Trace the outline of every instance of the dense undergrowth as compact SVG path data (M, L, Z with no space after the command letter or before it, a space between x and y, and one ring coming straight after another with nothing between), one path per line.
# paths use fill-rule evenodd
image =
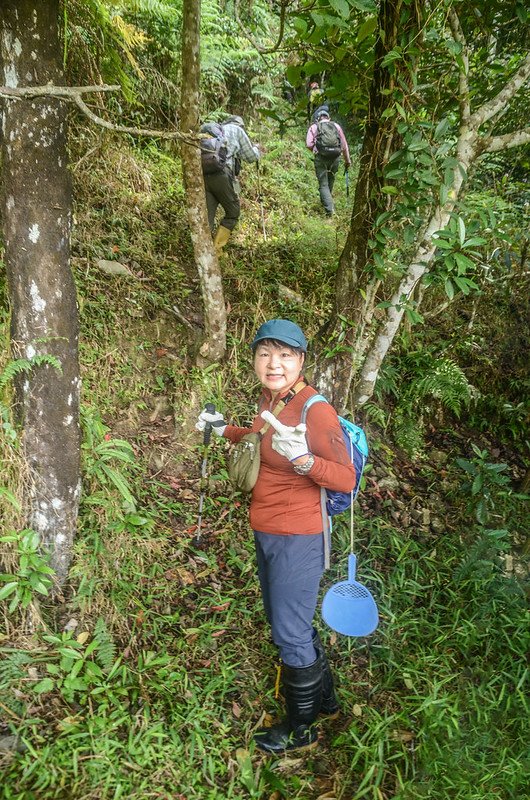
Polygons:
M409 388L436 359L451 356L473 386L495 374L495 393L511 401L500 370L488 373L505 338L502 309L480 316L466 338L455 334L450 316L441 317L421 334L406 331L385 371L367 422L373 455L354 523L360 575L378 598L382 625L371 638L355 640L324 632L338 681L343 713L337 721L323 721L319 750L268 762L253 749L252 731L264 714L281 709L274 697L275 657L260 604L244 497L233 497L226 479L226 450L218 441L211 448L202 548L194 548L201 450L193 425L196 411L208 399L242 424L249 418L257 390L246 345L256 324L270 316L293 316L313 336L324 321L331 302L334 270L348 224L348 204L339 182L337 224L329 225L320 215L312 167L300 142L258 131L267 143L262 178L267 240L261 234L258 176L252 168L245 171L242 221L222 263L229 311L229 359L200 372L191 365L201 322L200 295L185 218L178 159L153 145L127 149L122 139L77 140L72 155L77 200L74 266L81 309L83 393L83 495L79 534L70 582L59 607L43 601L4 617L6 631L0 643L0 719L11 744L3 759L2 797L7 800L130 799L221 800L232 798L372 800L508 800L525 796L527 717L524 692L528 638L520 556L525 540L523 502L516 489L524 474L519 435L511 436L509 422L488 429L486 414L462 399L458 410L433 391L412 397L408 410L417 431L412 454L395 423ZM347 519L335 526L335 559L324 588L344 576L350 535ZM130 268L130 277L110 277L97 267L98 259L117 260ZM482 365L469 360L480 340ZM419 426L418 397L422 398L423 420ZM497 336L485 342L488 324Z

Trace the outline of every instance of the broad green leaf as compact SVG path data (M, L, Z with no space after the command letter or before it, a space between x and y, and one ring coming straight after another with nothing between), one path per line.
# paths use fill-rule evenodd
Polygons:
M399 190L395 187L390 185L386 185L382 187L381 186L381 191L386 194L397 195Z
M388 53L381 62L381 66L383 67L387 66L397 60L402 59L402 53L400 48L395 48Z
M465 224L460 215L457 219L459 233L459 237L460 245L462 246L465 240L465 236L466 232Z
M473 237L463 243L462 248L468 248L478 246L486 244L486 239L479 237ZM490 226L493 227L495 226Z
M64 657L76 660L83 658L82 654L72 648L68 647L59 648L59 653Z
M456 461L457 465L463 469L468 473L472 475L476 475L476 469L474 464L467 459L457 458Z
M437 140L443 137L450 127L450 123L447 117L444 117L438 124L435 129L434 134L434 138Z
M300 17L295 17L292 24L294 28L300 37L302 37L306 34L308 26L306 20ZM292 84L294 82L289 75L290 70L294 71L295 69L298 74L295 79L296 83L300 75L300 69L297 67L288 67L286 72L287 78Z
M454 276L452 279L456 286L461 290L464 295L468 295L470 291L470 288L467 283L466 280L458 276Z
M478 522L483 525L486 524L488 518L488 514L486 501L483 497L478 503L476 509L476 517Z
M32 687L34 692L38 694L43 694L41 693L49 692L53 690L55 686L55 682L50 678L45 678Z
M452 282L449 278L445 282L444 286L447 297L451 300L454 298L454 287Z
M375 0L350 0L350 5L359 10L362 11L374 13L377 11L377 5Z
M129 514L126 518L126 522L131 525L137 527L143 526L149 523L149 519L136 514Z
M0 486L0 495L5 497L17 512L21 512L22 508L20 503L13 493L5 487Z
M373 16L374 17L368 17L361 26L358 32L357 37L357 41L360 43L372 33L376 29L377 25L377 17Z
M468 258L459 252L455 252L454 257L458 266L460 275L464 275L468 269L474 269L474 263Z
M15 591L18 585L17 581L6 583L0 590L0 600L4 600L6 598Z
M329 0L330 6L335 9L344 20L348 19L350 15L350 6L347 0Z

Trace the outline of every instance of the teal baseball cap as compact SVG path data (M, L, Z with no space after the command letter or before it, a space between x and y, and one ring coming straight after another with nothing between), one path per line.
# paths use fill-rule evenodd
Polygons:
M250 347L254 350L258 343L265 339L274 339L293 347L300 348L304 353L307 352L307 341L304 334L298 325L289 320L281 319L273 319L262 324L257 331Z

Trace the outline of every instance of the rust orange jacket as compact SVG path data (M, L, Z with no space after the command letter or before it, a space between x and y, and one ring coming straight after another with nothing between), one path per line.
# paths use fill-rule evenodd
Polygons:
M250 509L250 524L253 529L272 534L313 534L322 532L323 526L321 508L321 487L347 492L351 491L355 483L355 470L348 456L336 411L329 403L320 402L312 405L307 414L307 431L306 436L310 452L315 456L315 462L308 475L298 475L289 461L274 451L271 442L274 431L270 426L265 433L261 443L261 461L259 475L252 493ZM254 419L251 428L227 425L223 436L235 443L251 431L259 432L265 423L259 415L265 409L273 410L279 400L272 401L269 390L264 389L258 405L259 413ZM302 410L307 399L317 393L312 387L306 386L291 399L278 415L278 419L285 425L296 426L300 421Z

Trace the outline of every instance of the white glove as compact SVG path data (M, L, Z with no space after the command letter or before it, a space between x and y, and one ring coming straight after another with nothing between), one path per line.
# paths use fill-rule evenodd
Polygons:
M222 414L218 412L210 413L203 410L199 416L195 428L200 431L204 431L207 423L211 425L214 431L219 437L223 436L227 424Z
M272 437L272 447L278 454L292 461L309 454L305 433L307 428L305 424L300 423L295 427L287 426L282 423L269 411L263 411L260 416L276 430Z

